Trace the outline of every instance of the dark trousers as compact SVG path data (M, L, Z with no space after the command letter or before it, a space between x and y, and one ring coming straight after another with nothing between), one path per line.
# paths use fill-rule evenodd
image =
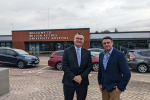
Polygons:
M65 100L73 100L74 94L74 93L76 90L77 100L85 100L86 99L87 91L88 87L82 87L84 88L78 87L71 87L64 85L63 86L64 96Z

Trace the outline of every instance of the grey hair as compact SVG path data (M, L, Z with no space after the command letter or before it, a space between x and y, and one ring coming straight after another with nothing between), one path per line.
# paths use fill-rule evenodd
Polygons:
M80 32L78 32L74 35L74 39L77 34L79 35L83 35L84 38L84 34Z

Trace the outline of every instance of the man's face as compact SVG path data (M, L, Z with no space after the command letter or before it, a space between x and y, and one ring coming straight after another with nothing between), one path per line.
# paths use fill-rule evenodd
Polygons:
M77 34L74 38L74 45L77 47L81 47L82 46L84 42L84 38L83 35L81 35Z
M106 51L110 51L112 49L113 43L110 39L104 39L102 43L104 48Z

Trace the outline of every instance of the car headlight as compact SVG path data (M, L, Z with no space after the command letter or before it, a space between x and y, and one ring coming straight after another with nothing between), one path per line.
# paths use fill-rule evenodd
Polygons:
M32 60L32 58L30 57L25 57L25 59Z

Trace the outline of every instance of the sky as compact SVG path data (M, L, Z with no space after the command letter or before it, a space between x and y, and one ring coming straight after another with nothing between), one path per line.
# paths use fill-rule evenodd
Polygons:
M96 31L102 32L100 31L108 30L112 32L114 32L114 31L116 27L119 32L130 31L150 31L150 0L0 0L0 35L10 35L12 34L12 30L33 30L52 29L85 28L90 28L90 32L93 33Z

